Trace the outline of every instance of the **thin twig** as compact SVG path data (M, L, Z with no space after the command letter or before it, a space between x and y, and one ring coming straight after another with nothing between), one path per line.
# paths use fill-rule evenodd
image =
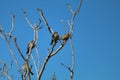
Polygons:
M35 48L37 57L38 59L38 70L40 70L40 54L39 56L37 45Z
M11 61L11 62L7 69L8 70L12 67L13 61Z
M70 44L72 51L72 65L70 75L70 80L72 80L74 75L74 61L75 63L74 56L74 48L72 42L72 37L70 37Z
M24 61L26 60L21 51L19 47L18 46L16 39L17 38L11 37L13 39L14 43L14 44L16 47L19 53Z
M62 19L61 22L65 28L68 33L68 29L67 28L68 26Z
M62 44L58 47L60 48L58 48L50 55L51 57L57 54L64 46L64 44Z
M38 30L41 29L42 29L41 20L39 18L39 23L38 24L34 24L34 29L33 27L34 33L34 38L35 44L37 44L38 36Z
M43 21L47 28L50 33L51 37L53 33L53 30L49 25L47 21L44 16L42 9L39 8L37 9Z
M18 68L19 71L20 69L20 67L17 60L11 47L9 43L7 41L8 47L9 49L14 61L16 64Z
M38 71L35 60L32 54L31 53L31 57L34 64L35 70L38 78Z
M66 66L65 64L61 63L62 66L66 68L71 72L73 71L69 68L71 67Z
M69 5L71 4L67 4L67 5L73 15L74 12L71 6Z
M14 21L15 15L13 14L11 14L12 20L12 25L11 29L9 33L11 35L14 30Z
M2 39L6 41L7 40L9 42L6 36L6 34L4 30L3 31L1 24L0 27L0 34L1 32L0 36Z
M34 38L35 44L37 44L38 36L38 32L37 27L34 27Z
M26 14L26 12L27 11L23 10L23 13L26 20L30 27L33 29L34 27L30 22Z
M6 74L7 80L12 80L10 76L9 76L7 71L4 71L5 76Z

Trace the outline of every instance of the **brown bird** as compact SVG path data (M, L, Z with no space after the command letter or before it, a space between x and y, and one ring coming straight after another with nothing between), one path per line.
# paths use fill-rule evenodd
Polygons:
M32 41L28 43L26 55L27 54L35 47L35 41L32 40Z
M70 35L68 32L67 34L63 34L65 35L61 36L60 40L61 38L63 41L67 41L69 39Z
M52 45L53 43L56 44L59 39L59 37L58 32L54 32L53 36L52 34L52 39L50 44Z
M34 75L33 71L32 73L31 71L32 65L31 68L29 68L28 63L24 63L26 64L23 64L22 68L25 72L25 74L28 73L28 74L31 73L29 74Z

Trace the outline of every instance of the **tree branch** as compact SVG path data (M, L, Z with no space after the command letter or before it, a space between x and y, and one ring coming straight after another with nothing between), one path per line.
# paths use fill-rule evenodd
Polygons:
M17 66L19 71L21 70L17 60L11 47L9 42L7 42L8 46L9 49L14 61L15 62Z
M9 33L11 35L14 30L14 21L15 15L13 14L11 14L12 20L12 27Z
M70 80L72 80L74 75L74 61L75 63L74 56L74 48L72 42L72 36L70 39L70 43L72 51L72 65L70 73Z
M70 27L70 32L69 30L70 38L70 44L72 51L72 64L71 68L66 66L67 65L62 64L62 66L63 66L69 70L70 72L70 80L74 79L73 78L74 72L74 61L75 63L74 58L74 48L72 42L72 36L73 32L74 22L75 17L79 11L82 5L82 0L80 0L80 3L77 9L75 10L77 11L73 11L72 7L68 4L67 5L69 9L72 14L72 17L70 22L68 22L68 23Z
M2 74L1 76L3 76L3 74L5 74L5 76L6 76L7 80L12 80L8 73L9 70L12 67L12 62L10 64L8 68L6 68L6 63L4 63L3 61L0 61L1 64L2 64L3 66L2 66L2 70L3 72L1 73ZM2 74L2 73L4 73Z
M16 37L15 39L12 35L13 42L14 40L14 45L15 45L20 55L24 61L26 60L21 51L19 47L18 46L16 39Z
M50 54L51 54L50 52L44 61L41 69L38 74L38 80L40 80L42 75L47 63L50 58Z
M42 9L39 8L37 9L43 21L47 28L50 33L51 37L53 33L53 30L49 25L44 16Z
M31 56L35 69L37 76L38 78L38 71L35 60L32 54L31 55Z
M40 56L38 52L37 45L35 48L37 57L38 59L38 71L37 72L40 70ZM39 73L37 73L37 74L38 74Z
M58 47L60 48L58 48L50 55L51 57L55 55L63 48L65 44L62 44Z
M79 11L82 5L82 0L80 0L80 3L77 9L75 10L77 11L73 11L73 10L69 4L67 5L70 10L72 14L72 16L70 24L70 33L72 33L74 24L74 19L77 14Z
M32 24L30 22L26 14L26 12L23 8L23 13L26 20L29 25L32 29L34 28Z
M14 17L16 16L12 15L12 25L11 29L9 33L6 33L2 28L2 26L0 26L1 34L0 35L6 42L11 55L13 59L17 66L18 70L18 71L22 76L22 71L19 64L18 63L18 62L15 55L14 54L12 47L10 45L10 40L7 39L10 39L8 38L13 39L14 43L16 44L16 48L17 48L19 53L22 54L18 46L17 45L15 38L12 36L12 32L14 31ZM23 58L24 60L24 55Z

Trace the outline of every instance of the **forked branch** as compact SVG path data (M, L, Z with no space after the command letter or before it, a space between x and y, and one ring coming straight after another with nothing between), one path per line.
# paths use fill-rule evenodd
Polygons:
M72 17L69 23L68 23L70 27L69 33L70 35L70 44L72 52L72 64L71 68L66 66L66 65L62 63L62 67L63 66L69 70L70 72L70 80L73 80L74 70L74 61L75 63L74 58L74 49L72 41L72 36L73 32L74 22L75 17L78 13L79 12L82 5L82 0L80 0L80 3L78 7L74 12L72 8L70 5L71 4L67 4L68 7L71 13L72 13Z

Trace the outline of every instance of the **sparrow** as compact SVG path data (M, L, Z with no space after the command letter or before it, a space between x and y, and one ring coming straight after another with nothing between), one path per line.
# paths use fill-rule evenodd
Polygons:
M34 75L33 71L32 73L31 70L32 66L30 67L29 68L28 63L24 63L26 64L23 64L22 68L25 72L26 73L24 74L29 73L32 75Z
M53 43L56 44L59 39L59 37L58 32L54 32L52 36L52 39L50 44L52 45Z
M70 35L69 33L62 35L60 39L64 41L67 41L69 39Z
M35 47L35 43L32 39L32 41L28 43L27 50L26 54L27 54Z

